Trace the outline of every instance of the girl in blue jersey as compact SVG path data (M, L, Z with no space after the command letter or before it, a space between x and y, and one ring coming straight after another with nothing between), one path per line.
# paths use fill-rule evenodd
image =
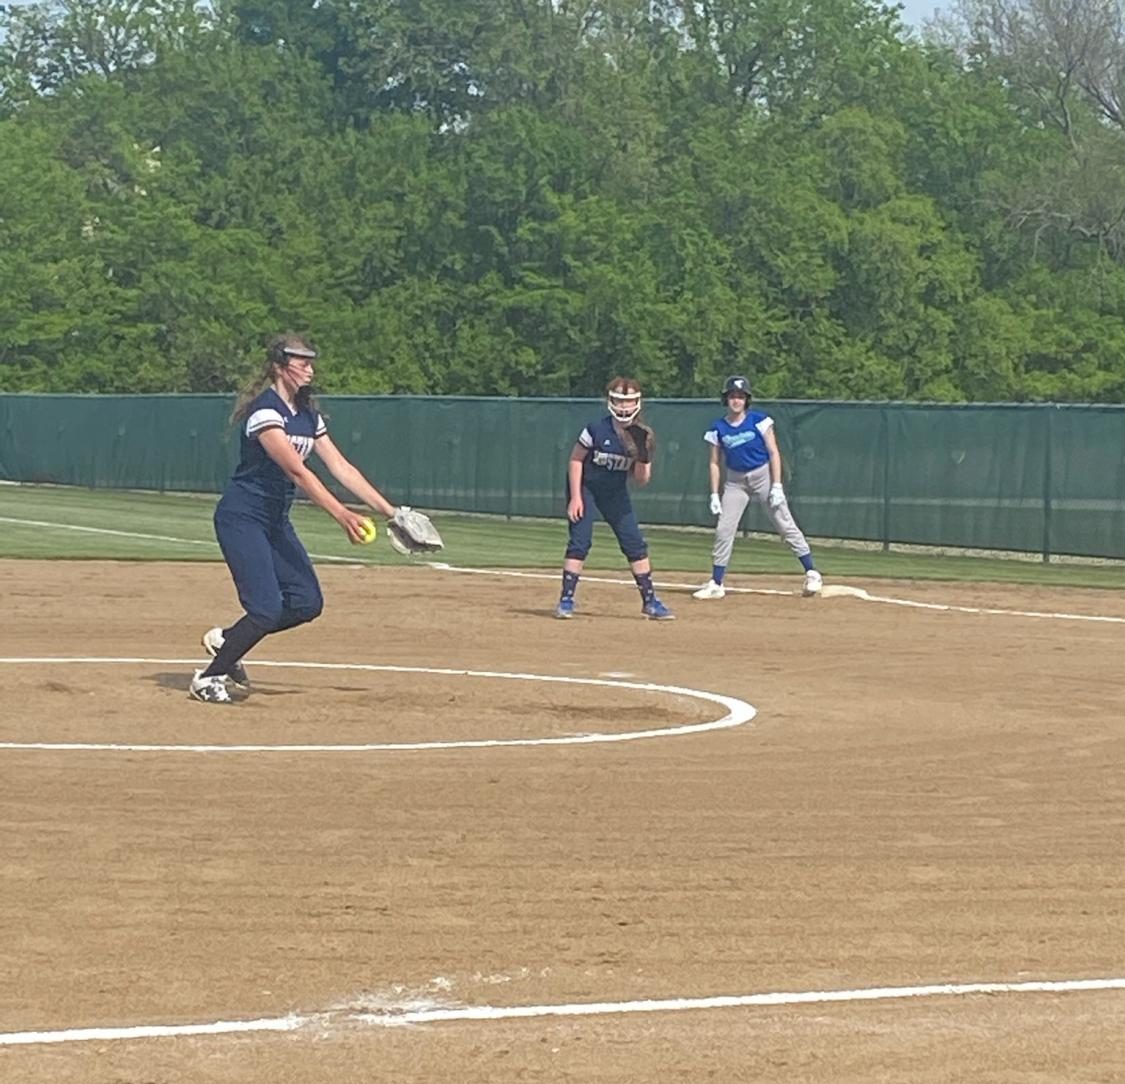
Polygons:
M674 616L655 595L647 546L633 510L627 484L631 478L638 485L646 485L651 477L651 431L638 425L642 396L638 382L618 376L607 386L608 415L582 430L568 460L568 504L569 538L563 567L561 595L554 616L567 620L575 614L575 592L593 537L594 510L599 511L613 531L623 553L630 565L642 599L642 616L659 620L670 620ZM628 430L630 426L643 429L640 447L637 436Z
M270 341L264 372L240 398L231 419L240 424L240 461L214 512L215 531L245 614L228 628L215 627L204 634L203 645L214 658L206 668L196 672L190 684L190 696L206 703L231 703L226 681L247 689L249 684L241 659L265 636L314 620L322 612L323 597L311 562L288 517L296 486L337 521L351 542L363 542L364 517L346 508L304 463L314 450L337 482L383 517L393 517L395 508L334 445L310 392L317 353L307 338L286 334Z
M728 413L715 422L703 437L710 445L710 511L719 517L713 550L712 579L693 594L696 599L717 599L725 596L723 581L741 519L751 498L764 503L776 529L805 569L804 595L816 595L822 588L822 577L815 567L808 543L789 510L782 482L782 465L772 417L750 409L750 384L745 376L731 376L725 383L722 399ZM722 465L726 467L726 480L720 498L719 489Z

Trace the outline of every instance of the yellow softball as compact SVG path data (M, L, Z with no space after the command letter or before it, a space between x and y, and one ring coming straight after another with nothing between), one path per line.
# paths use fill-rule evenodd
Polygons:
M364 517L361 522L360 528L361 532L361 544L368 544L374 541L377 534L376 524L369 518Z

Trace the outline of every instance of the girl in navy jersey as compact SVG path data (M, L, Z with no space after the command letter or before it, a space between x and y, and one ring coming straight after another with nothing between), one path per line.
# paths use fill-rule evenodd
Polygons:
M696 599L717 599L725 596L723 581L740 521L751 498L764 503L776 529L805 570L804 595L816 595L822 588L822 577L815 568L809 545L789 510L782 482L782 464L772 417L750 409L750 384L745 376L730 376L725 383L722 398L728 414L716 421L703 436L710 446L710 512L719 516L713 550L712 579L693 594ZM720 497L719 488L722 467L726 468L726 480Z
M231 419L240 425L240 461L214 512L215 531L245 614L228 628L213 628L203 635L203 645L214 658L206 668L196 672L190 684L191 697L207 703L231 703L226 681L243 688L250 686L241 659L266 635L314 620L323 610L323 598L312 564L290 521L289 512L297 487L336 520L352 543L364 541L364 518L343 505L304 463L314 450L334 479L378 514L391 518L397 510L334 445L310 392L317 352L307 338L286 334L270 341L264 373L240 398Z
M643 617L670 620L674 616L655 595L647 546L633 511L627 484L631 478L638 485L647 484L651 477L649 429L640 437L644 447L639 447L636 432L642 397L641 387L633 380L616 376L607 387L608 415L581 430L568 461L568 504L569 538L563 567L561 596L554 615L565 620L574 616L576 587L592 542L595 507L610 526L629 564L641 595Z

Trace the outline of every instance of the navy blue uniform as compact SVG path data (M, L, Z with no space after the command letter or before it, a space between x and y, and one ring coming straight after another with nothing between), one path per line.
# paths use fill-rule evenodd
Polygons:
M577 522L570 522L566 558L586 559L592 544L594 516L593 509L597 509L614 532L623 553L631 563L647 557L647 545L638 525L628 490L628 478L635 461L628 453L611 416L607 414L604 418L584 428L578 438L578 443L588 450L583 463L582 484L583 515Z
M259 437L267 430L280 428L303 459L312 452L316 438L328 433L322 415L307 407L294 412L272 387L263 392L250 404L240 436L240 461L217 506L214 517L216 534L245 612L263 631L280 631L315 619L323 609L323 597L313 566L288 517L296 487L260 444Z

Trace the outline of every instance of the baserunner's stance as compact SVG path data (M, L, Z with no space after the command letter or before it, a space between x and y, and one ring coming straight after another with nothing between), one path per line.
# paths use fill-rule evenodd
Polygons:
M756 499L764 504L777 531L805 569L803 592L806 596L818 594L822 586L822 577L815 567L808 543L789 510L782 482L782 464L772 417L749 409L751 398L749 380L743 376L730 376L725 383L721 398L728 412L710 427L703 437L710 445L710 512L719 517L714 542L711 580L693 594L696 599L720 599L726 594L723 582L741 520L750 501ZM726 478L720 494L721 473L725 466Z

